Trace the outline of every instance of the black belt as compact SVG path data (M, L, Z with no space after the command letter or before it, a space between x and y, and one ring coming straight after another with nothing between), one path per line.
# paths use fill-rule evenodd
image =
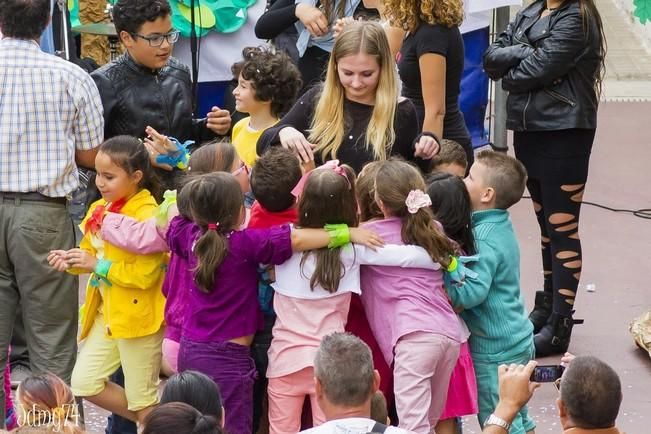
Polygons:
M18 202L23 201L40 202L44 202L61 204L65 205L67 200L66 197L51 197L35 192L29 192L25 193L17 192L0 192L0 202L7 200L8 201L13 201Z

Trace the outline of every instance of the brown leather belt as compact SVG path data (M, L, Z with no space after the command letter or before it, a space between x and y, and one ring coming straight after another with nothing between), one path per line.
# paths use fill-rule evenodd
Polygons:
M20 192L0 192L0 202L9 201L19 202L21 201L54 203L66 205L66 197L51 197L35 192L22 193Z

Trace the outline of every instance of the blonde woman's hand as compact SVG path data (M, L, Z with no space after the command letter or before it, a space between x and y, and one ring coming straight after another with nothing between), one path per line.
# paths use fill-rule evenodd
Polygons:
M414 156L419 157L426 160L431 159L440 152L440 147L437 141L433 137L426 135L422 135L415 145L415 149Z
M344 18L337 19L333 27L333 32L334 38L337 38L341 32L342 32L346 25L347 25L355 21L356 20L352 17L342 17Z
M297 155L303 163L307 163L315 159L313 152L314 145L308 142L304 134L292 127L284 127L279 132L279 137L281 145L286 149L289 149Z
M328 32L328 22L324 13L316 7L303 3L296 4L295 15L302 23L310 33L313 36L317 37L322 36Z

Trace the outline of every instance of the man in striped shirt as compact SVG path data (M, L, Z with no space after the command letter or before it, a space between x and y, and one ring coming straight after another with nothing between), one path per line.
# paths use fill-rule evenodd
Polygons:
M78 300L78 282L75 276L57 272L49 267L45 257L52 248L73 248L75 243L73 226L66 208L66 197L78 187L77 165L94 168L94 158L103 135L102 106L98 91L92 79L80 67L39 50L38 39L50 20L50 0L0 0L0 32L4 35L0 42L0 366L5 366L17 304L21 303L24 314L26 338L33 372L50 371L68 381L75 362ZM0 429L4 422L4 405L0 405ZM0 388L0 403L4 401L4 390Z

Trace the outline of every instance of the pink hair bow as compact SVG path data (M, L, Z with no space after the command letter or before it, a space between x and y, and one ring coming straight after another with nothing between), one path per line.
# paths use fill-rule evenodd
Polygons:
M349 189L353 188L352 187L349 180L345 170L343 167L339 166L339 160L329 160L322 165L304 174L299 181L292 191L292 195L298 198L303 191L306 182L312 172L319 170L331 170L345 179L348 184Z
M431 206L432 202L430 196L426 193L421 190L411 190L407 197L405 201L409 213L413 214L417 213L419 209Z

